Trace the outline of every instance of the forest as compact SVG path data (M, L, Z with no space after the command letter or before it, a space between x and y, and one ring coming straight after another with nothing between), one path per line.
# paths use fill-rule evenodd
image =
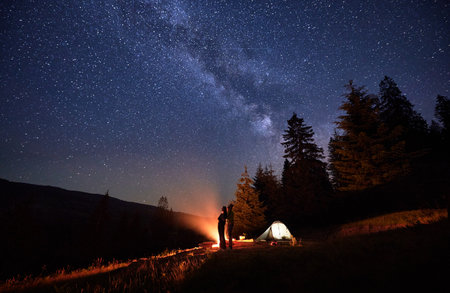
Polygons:
M247 167L238 182L234 200L236 223L234 232L237 236L244 233L254 236L274 220L280 220L297 230L337 224L386 212L391 212L417 208L448 207L450 164L450 100L446 97L437 95L435 107L435 119L430 126L416 110L392 78L386 76L379 84L379 94L368 93L363 86L358 86L351 81L347 84L343 102L339 108L343 114L337 118L334 134L329 141L328 162L325 162L324 151L314 141L314 132L311 126L295 113L287 122L287 128L283 133L284 163L281 178L277 177L272 167L259 165L253 178L248 174Z

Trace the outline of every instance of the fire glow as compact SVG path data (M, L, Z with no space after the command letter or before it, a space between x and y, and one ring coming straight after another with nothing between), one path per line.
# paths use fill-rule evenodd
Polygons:
M218 198L217 193L209 189L209 192L205 192L203 196L201 196L201 200L192 201L193 206L188 210L195 211L193 212L199 216L195 217L190 217L185 220L184 224L188 227L195 230L206 237L209 240L214 241L218 244L219 240L218 229L218 222L217 218L220 213L220 210L217 198Z
M184 203L183 209L188 211L193 214L198 215L194 217L188 217L183 220L183 224L205 236L205 237L212 242L205 242L212 248L219 248L220 244L218 229L218 217L220 213L220 207L226 204L218 204L218 193L214 188L210 188L203 186L203 190L197 190L192 193L197 196L191 197L189 203ZM228 244L227 232L225 230L225 238ZM234 238L233 241L237 241Z

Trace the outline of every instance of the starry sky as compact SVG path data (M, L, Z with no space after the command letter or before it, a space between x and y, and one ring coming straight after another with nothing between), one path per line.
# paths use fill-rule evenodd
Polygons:
M106 193L124 200L156 205L160 196L168 196L169 206L176 210L201 214L203 202L213 197L220 206L233 199L237 181L246 164L252 177L258 164L272 165L277 174L281 174L283 149L280 143L287 121L295 112L314 128L316 142L326 150L343 99L344 86L351 78L358 85L364 85L370 93L378 94L378 83L388 74L429 123L433 118L436 95L450 96L450 3L444 0L430 1L350 1L249 1L117 0L17 1L7 0L0 3L0 177L8 180L53 186L94 193Z

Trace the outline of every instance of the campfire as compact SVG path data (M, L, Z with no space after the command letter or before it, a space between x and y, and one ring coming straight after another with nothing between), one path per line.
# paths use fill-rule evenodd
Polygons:
M214 243L210 246L213 248L219 248L220 244L219 236L216 240L216 243Z
M215 243L212 243L211 248L219 248L220 246L220 240L218 236ZM228 247L228 245L229 240L226 236L225 239ZM236 241L233 237L233 242Z
M233 247L236 248L242 248L243 246L247 246L251 245L254 241L253 239L245 239L245 236L240 236L238 240L234 238L233 239ZM198 245L201 247L207 249L211 249L215 250L220 248L220 241L218 237L216 237L218 238L214 241L203 242ZM229 246L229 240L226 236L226 242L228 248Z
M184 218L182 222L185 226L195 230L206 237L209 241L203 242L198 245L205 249L211 249L215 250L220 248L220 244L218 232L217 220L218 206L216 202L215 197L206 197L210 199L202 202L202 212L203 216L192 217L188 217ZM245 240L245 236L240 236L239 240L233 239L233 244L236 243L236 248L241 247L243 242L253 242L253 239L249 240ZM228 246L228 239L225 232L226 241Z

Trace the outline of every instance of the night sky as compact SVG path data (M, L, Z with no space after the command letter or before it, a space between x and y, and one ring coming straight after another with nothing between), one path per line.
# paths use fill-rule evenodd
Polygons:
M109 195L125 200L156 205L160 196L167 196L173 210L201 213L204 200L218 197L217 204L222 205L233 199L237 181L246 164L252 177L258 164L271 164L279 176L283 164L281 136L294 111L316 132L316 142L325 149L335 126L345 84L352 78L357 85L365 85L370 93L378 94L378 83L388 74L429 123L434 117L436 94L450 96L450 6L448 1L175 1L45 1L7 1L0 2L0 177L8 180L61 187L68 189L104 194L109 188Z

